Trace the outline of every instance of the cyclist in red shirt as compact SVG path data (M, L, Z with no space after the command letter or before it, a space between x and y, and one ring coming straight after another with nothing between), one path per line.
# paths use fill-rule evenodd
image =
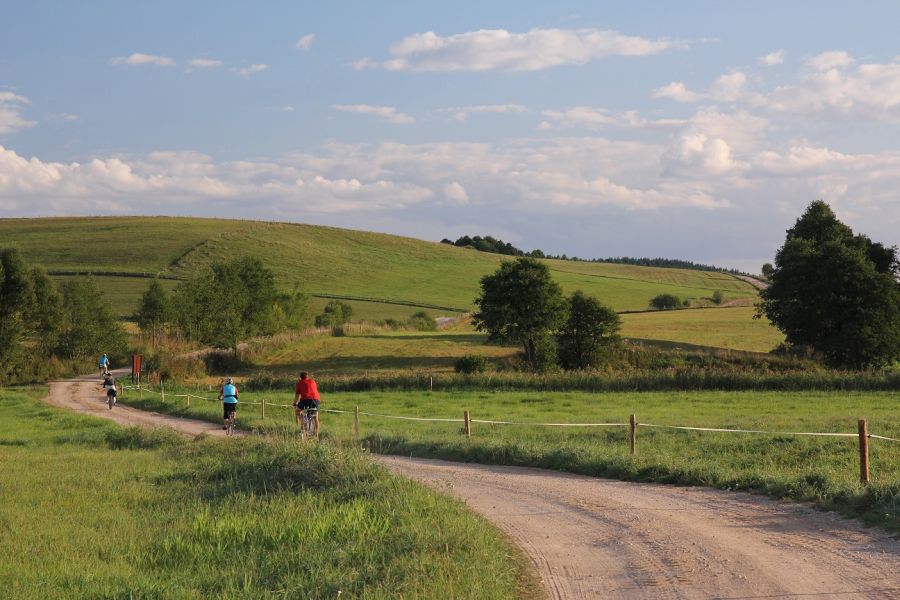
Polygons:
M295 387L295 398L293 404L295 408L295 414L298 426L301 424L301 411L314 408L316 411L314 417L316 424L316 431L319 432L319 418L318 411L320 399L316 381L305 372L302 372L298 381Z

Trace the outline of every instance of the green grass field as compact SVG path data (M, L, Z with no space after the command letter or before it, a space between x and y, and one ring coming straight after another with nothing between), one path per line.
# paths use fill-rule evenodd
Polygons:
M256 256L275 272L279 285L286 290L299 283L305 293L342 295L375 300L396 300L470 310L482 276L495 271L504 257L446 245L390 235L317 226L247 221L158 217L109 217L97 218L0 219L0 237L5 245L18 246L27 260L53 271L79 271L149 273L187 276L211 262L246 255ZM684 298L705 298L719 289L726 299L755 296L753 287L727 274L696 271L548 260L548 265L566 293L579 288L619 310L646 309L650 298L661 293L672 293ZM149 282L145 280L124 278L114 284L115 310L121 314L131 314ZM381 314L368 305L366 315L383 318L407 311L386 304ZM97 243L84 243L84 235L93 235Z
M695 346L721 348L758 352L768 352L784 340L784 335L765 319L753 319L754 307L736 307L732 308L700 309L623 314L621 335L632 340L665 341L667 346L680 346L686 349Z
M0 390L0 459L5 467L0 491L0 579L4 598L337 598L509 598L538 596L537 585L527 572L526 562L500 534L457 502L388 473L354 448L281 439L187 440L169 430L124 429L109 422L47 407L36 399L38 392Z
M859 482L857 438L698 432L638 427L637 456L629 456L626 427L570 428L529 425L490 425L475 423L472 439L462 436L462 423L420 422L363 416L362 425L363 440L373 451L487 463L537 466L593 475L641 481L656 481L755 491L779 498L808 501L900 532L900 443L871 439L872 484L864 488ZM671 392L594 394L578 392L425 392L334 393L323 396L323 408L345 410L349 413L323 415L323 434L330 439L350 440L354 437L352 412L357 404L363 412L398 416L461 419L467 409L475 419L524 422L625 423L633 412L642 423L772 431L829 432L855 433L857 418L868 418L871 433L900 439L900 402L894 393L780 392ZM291 410L271 404L289 404L293 396L287 389L282 393L243 393L242 401L253 402L265 397L269 403L265 420L259 416L259 405L245 404L238 413L241 425L281 432L293 428ZM195 400L190 407L170 396L164 404L158 396L145 393L142 402L133 395L125 401L153 410L216 420L220 411L218 403Z

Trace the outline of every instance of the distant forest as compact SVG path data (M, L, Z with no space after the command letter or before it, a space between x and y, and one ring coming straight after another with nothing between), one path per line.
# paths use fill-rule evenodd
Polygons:
M488 235L483 237L479 236L462 236L455 241L445 238L440 241L442 243L464 248L468 247L478 251L513 256L520 256L585 262L622 264L654 267L726 272L737 275L750 275L736 269L728 269L710 265L700 264L680 259L658 258L643 258L623 257L595 258L591 259L574 256L546 254L539 249L526 252L508 243Z

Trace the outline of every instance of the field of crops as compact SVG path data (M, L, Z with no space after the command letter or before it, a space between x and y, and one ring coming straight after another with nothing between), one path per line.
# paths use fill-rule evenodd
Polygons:
M353 440L353 409L376 415L456 419L456 422L413 421L363 415L361 432L367 447L379 452L499 464L528 465L631 480L668 482L756 491L777 497L815 502L822 507L865 518L900 532L900 442L871 440L872 484L866 487L859 485L857 438L794 436L783 432L825 432L856 433L857 418L868 418L871 433L900 439L900 400L892 393L782 392L676 392L591 394L579 392L444 392L403 392L334 393L323 396L323 407L347 412L322 415L325 436L341 440ZM293 428L290 409L273 405L290 403L293 395L286 389L280 393L242 393L245 403L267 399L266 419L260 418L259 405L246 404L239 411L241 425L280 432ZM762 430L772 434L702 432L639 427L636 456L629 456L628 427L545 427L536 423L626 423L633 412L642 424ZM149 409L215 420L221 415L218 403L195 400L189 408L183 400L169 396L164 404L158 395L144 392L142 401L133 394L126 401ZM514 421L519 425L474 424L471 440L462 435L463 410L471 410L472 419Z
M43 405L32 392L0 390L0 459L5 467L0 491L0 520L7 535L0 536L0 595L11 598L386 598L490 598L535 597L537 588L523 559L505 538L459 503L388 473L355 449L283 439L187 440L172 431L130 429Z

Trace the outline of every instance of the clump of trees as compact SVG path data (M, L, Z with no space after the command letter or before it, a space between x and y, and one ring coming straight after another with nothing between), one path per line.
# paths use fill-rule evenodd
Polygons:
M41 269L28 266L16 248L0 249L0 378L4 383L37 381L61 374L59 367L55 371L48 366L56 359L81 360L104 353L115 354L124 351L126 340L124 331L92 278L76 279L65 282L60 290Z
M173 334L187 340L195 340L215 347L229 349L236 357L240 342L256 335L270 335L287 329L308 326L312 321L309 298L297 288L287 294L276 291L274 273L255 258L244 257L226 262L215 263L188 280L180 283L170 296L156 279L152 282L142 298L136 317L141 330L158 346L165 335Z
M597 364L601 357L603 347L612 345L618 338L619 316L595 299L578 291L566 299L557 283L553 281L547 266L532 258L520 258L515 261L505 263L493 274L483 277L481 281L481 294L475 301L478 311L472 317L477 329L488 332L493 340L512 341L522 345L525 362L534 371L546 370L559 364L568 369L586 368Z
M353 313L352 306L339 300L330 300L321 314L316 316L315 321L316 327L326 327L330 328L333 336L340 336L344 334L343 326L348 322Z
M682 306L682 301L675 295L667 293L663 293L652 298L649 303L650 307L656 310L673 310Z
M810 204L804 213L787 232L784 244L777 252L774 267L767 273L771 285L760 293L762 299L757 308L757 317L765 316L784 333L788 344L794 347L811 347L829 366L858 369L893 364L900 356L900 265L896 247L887 247L861 234L854 234L850 227L839 221L830 207L822 200Z

